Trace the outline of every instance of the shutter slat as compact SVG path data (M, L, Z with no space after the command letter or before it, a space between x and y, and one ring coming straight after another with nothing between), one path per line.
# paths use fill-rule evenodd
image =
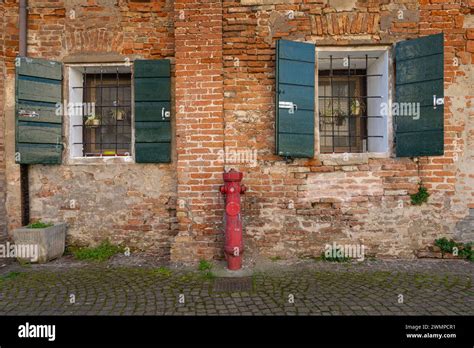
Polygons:
M15 157L19 164L60 164L62 152L62 115L57 108L57 103L62 102L62 64L57 62L42 59L19 57L16 62L16 152L20 155Z
M171 142L171 127L170 122L135 122L135 138L136 142L143 143L166 142Z
M45 144L33 144L17 143L17 151L21 154L21 159L20 163L25 164L60 164L61 155L62 149L61 145Z
M310 158L314 157L314 121L315 99L315 48L313 44L283 40L277 40L276 75L276 151L279 156ZM293 106L290 110L287 105Z
M134 68L134 76L137 78L164 77L170 77L170 67L169 60L163 59L161 60L136 60Z
M398 117L396 120L397 133L405 133L425 131L443 130L443 106L440 106L435 109L431 106L426 106L424 107L420 107L419 115L420 114L418 121L412 118L414 117ZM416 127L412 126L416 121Z
M34 58L18 57L16 64L16 71L18 75L23 76L32 76L42 78L57 80L62 80L62 64L58 62L42 59Z
M441 33L416 39L398 42L396 46L395 58L397 62L407 59L411 59L421 57L438 54L443 54L444 49L443 48L444 41L443 34Z
M135 121L149 121L151 122L156 121L166 121L170 119L166 116L164 111L171 110L171 104L168 100L168 102L139 102L135 104Z
M17 116L19 121L37 122L60 123L62 122L62 118L61 114L57 110L56 104L50 103L39 103L24 101L18 101L17 108L19 112ZM33 112L38 116L32 117L26 116L22 116L22 110L25 111Z
M308 120L313 119L314 115L314 111L304 110L300 110L294 114L289 114L288 110L282 109L279 115L279 130L280 134L282 133L305 134L309 135L313 134L311 124L308 128Z
M428 130L428 131L401 133L397 136L397 153L406 154L408 156L398 156L401 157L424 156L430 156L443 155L444 151L443 150L444 140L443 142L444 132L441 130ZM414 149L416 149L416 154L414 154Z
M29 122L24 122L22 121L18 123L18 141L24 143L30 143L53 144L61 144L61 131L62 129L61 124L53 124Z
M439 59L436 59L440 56L429 55L431 56L420 57L402 61L397 63L397 77L396 81L397 85L398 85L416 82L419 83L425 81L435 80L439 78L443 71L443 66L439 64Z
M170 142L164 142L162 143L136 143L135 145L136 151L135 155L135 159L137 163L168 163L172 161L170 156L171 150L171 146Z
M134 63L134 83L135 115L135 159L137 163L167 163L171 161L171 124L170 120L171 100L171 83L170 60L162 59L164 60L136 60Z
M424 81L426 82L421 82L396 86L396 98L397 102L419 102L421 107L426 106L433 107L433 95L442 97L444 95L443 88L444 88L442 84L438 82L433 83L433 81Z
M314 97L315 93L314 86L310 86L290 85L280 84L280 101L293 101L297 106L298 110L314 110ZM295 116L298 114L296 112Z
M308 134L286 133L282 133L278 134L280 147L285 149L289 154L290 152L292 157L308 157L309 152L307 149L314 145L314 134Z
M396 69L396 76L395 101L398 105L398 115L394 113L396 154L399 157L411 157L444 155L444 105L434 105L434 98L444 98L444 70L443 33L397 43L395 47ZM419 116L402 114L401 110L409 110L410 103L412 108L419 104Z
M166 78L135 78L135 101L140 102L170 101L170 78L168 77Z
M50 83L32 79L30 80L24 80L20 79L18 82L18 99L21 100L30 101L49 102L54 103L61 102L61 84Z

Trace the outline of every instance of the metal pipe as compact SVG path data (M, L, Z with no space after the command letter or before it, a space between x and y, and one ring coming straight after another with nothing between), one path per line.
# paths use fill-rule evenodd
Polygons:
M23 57L27 57L27 4L27 0L20 0L19 7L19 55Z
M21 211L21 219L22 225L28 225L30 218L30 211L29 207L30 203L29 192L29 171L28 165L24 164L20 164L20 177ZM28 4L27 0L20 0L19 5L19 54L22 58L27 56L27 8Z

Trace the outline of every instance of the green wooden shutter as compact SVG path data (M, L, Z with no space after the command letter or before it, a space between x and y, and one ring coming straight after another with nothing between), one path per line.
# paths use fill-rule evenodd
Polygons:
M171 161L171 125L170 121L171 99L171 87L170 60L162 59L164 60L136 60L134 63L134 87L135 109L135 158L137 163L166 163Z
M420 103L419 116L394 115L395 129L396 155L401 157L431 156L444 154L444 64L443 33L396 43L395 50L396 74L396 95L395 99L399 107L404 107L407 111L408 104L401 103Z
M61 63L47 60L18 57L16 61L16 152L15 159L17 163L26 164L60 164L62 151L62 114L60 106L62 101L62 67Z
M310 158L314 157L314 140L315 80L315 45L306 43L283 40L278 40L276 46L276 153L281 156Z

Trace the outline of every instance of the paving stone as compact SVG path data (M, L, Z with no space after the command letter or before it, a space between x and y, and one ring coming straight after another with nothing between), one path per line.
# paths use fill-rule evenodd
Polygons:
M163 277L154 268L108 266L97 264L75 265L57 267L37 265L10 268L10 272L20 272L19 276L0 279L0 315L376 315L474 315L474 292L471 285L474 272L474 264L465 262L385 261L381 260L353 265L349 264L344 265L325 262L317 262L301 265L290 265L274 270L256 273L244 283L253 285L251 291L238 283L215 287L219 279L205 279L199 272L182 269L174 269L169 276ZM71 293L76 296L76 304L69 303ZM185 304L178 302L180 293L185 295ZM404 303L398 304L398 295L403 294ZM294 296L294 303L288 303L290 293ZM2 274L8 274L8 270L2 269Z

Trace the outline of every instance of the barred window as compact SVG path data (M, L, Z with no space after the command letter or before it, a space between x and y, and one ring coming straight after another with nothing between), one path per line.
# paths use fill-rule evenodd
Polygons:
M69 100L68 113L71 126L71 157L92 157L131 156L132 130L132 105L131 68L126 66L112 66L73 66L68 70L69 86Z
M84 79L83 100L87 103L92 103L95 105L93 113L84 113L83 128L83 156L122 156L130 154L131 136L131 74L117 74L85 74Z
M319 74L319 94L320 92L319 110L321 149L321 153L336 152L334 153L347 152L367 152L367 110L366 85L364 77L366 74L365 70L354 71L352 76L345 70L332 71L321 71Z
M361 52L350 52L338 51L336 52L323 52L318 54L318 113L319 125L320 153L348 153L383 152L387 150L387 117L381 113L381 105L388 100L387 76L388 72L387 51Z

